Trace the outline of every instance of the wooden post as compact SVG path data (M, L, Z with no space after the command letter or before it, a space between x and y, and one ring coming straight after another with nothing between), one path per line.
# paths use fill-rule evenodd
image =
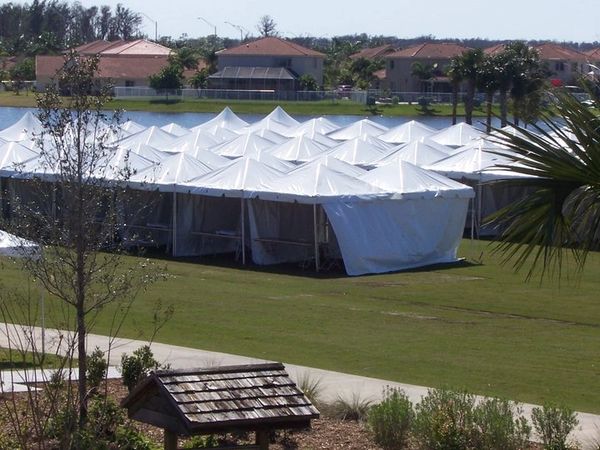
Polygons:
M172 213L172 255L173 257L177 256L177 248L176 250L177 242L177 191L174 186L173 198Z
M244 199L242 193L241 204L241 244L242 264L244 265L246 264L245 241L245 204Z
M314 245L315 265L315 269L318 273L320 269L320 262L318 234L317 225L317 205L313 203L313 219L314 241Z
M268 450L269 448L269 434L268 430L257 430L256 433L256 445L259 446L260 450Z
M178 442L178 438L177 434L165 429L164 432L164 450L177 450Z

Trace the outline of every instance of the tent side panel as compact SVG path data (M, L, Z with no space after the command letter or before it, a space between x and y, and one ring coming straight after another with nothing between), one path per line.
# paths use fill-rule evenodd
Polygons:
M457 251L464 229L468 203L468 199L436 199L388 200L369 202L327 203L324 207L337 237L347 274L354 275L389 272L440 263L452 262L456 260Z

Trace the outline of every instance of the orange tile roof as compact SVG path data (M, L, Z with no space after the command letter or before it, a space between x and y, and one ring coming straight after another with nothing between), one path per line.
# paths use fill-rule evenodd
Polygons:
M162 68L168 64L168 56L163 56L154 57L140 56L130 56L126 58L117 56L104 56L100 58L98 74L98 78L123 79L143 79L159 72ZM54 77L59 70L63 67L64 59L62 56L38 56L36 59L36 77ZM193 75L195 71L184 71L184 76L189 76ZM199 69L203 68L204 64L202 61L199 65Z
M496 45L486 48L483 50L485 55L495 55L501 53L505 50L506 46L505 44L496 44Z
M351 59L360 59L358 58L372 59L384 56L395 51L394 47L389 44L385 45L371 48L365 48L358 52L351 55L350 56Z
M275 56L308 56L325 57L324 54L302 46L290 41L274 37L268 37L217 52L220 55L249 55L256 56L260 55Z
M387 79L386 78L387 74L386 73L386 69L381 69L374 72L373 71L373 76L378 79L381 80Z
M142 39L131 41L117 40L112 42L100 40L96 41L76 47L74 50L81 54L88 55L98 54L102 56L107 55L140 55L157 56L168 55L171 53L171 49L156 43Z
M585 55L587 55L589 59L598 61L599 59L600 61L600 48L596 48L585 52Z
M471 49L458 44L450 43L424 43L417 46L410 47L405 49L399 50L386 56L388 58L445 58L450 59Z
M580 52L572 49L557 45L558 44L547 43L535 47L539 54L541 60L555 60L578 61L587 61L588 58L586 54Z

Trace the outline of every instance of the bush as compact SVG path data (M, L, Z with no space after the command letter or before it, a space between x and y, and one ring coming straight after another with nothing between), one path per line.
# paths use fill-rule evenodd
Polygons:
M368 414L368 425L374 437L375 442L385 449L401 449L405 447L410 427L414 417L414 412L412 404L403 391L389 388L384 393L384 400L371 408Z
M324 407L326 414L333 418L341 420L347 420L362 421L366 419L372 404L370 400L365 399L355 392L349 400L340 396L331 404Z
M205 436L192 436L189 440L185 442L182 448L185 449L191 449L211 447L217 447L219 444L219 440L213 435L209 435Z
M96 391L101 382L105 379L108 366L108 363L104 357L104 353L97 346L92 353L87 356L87 380L90 388Z
M465 392L454 392L447 389L429 390L428 393L416 407L416 412L413 429L416 437L423 449L432 450L463 450L475 448L474 443L476 442L477 432L474 421L475 400L474 396Z
M400 98L397 96L393 96L391 99L391 103L394 105L396 105L400 102Z
M149 345L145 345L134 351L132 355L130 356L123 354L121 360L121 370L123 383L128 389L130 393L135 386L153 370L158 370L162 368L168 368L168 366L164 366L154 359L153 354Z
M544 405L543 408L535 407L532 411L532 419L535 430L539 435L545 450L568 450L574 447L567 444L568 435L572 432L579 423L575 413L569 408L552 405Z
M302 375L298 377L297 387L299 388L314 406L318 405L320 402L320 398L322 391L321 381L319 378L311 377L309 372L307 372Z
M525 418L521 416L521 410L516 408L511 402L495 398L482 401L475 409L475 420L478 430L478 441L477 448L483 450L517 450L528 448L531 429Z

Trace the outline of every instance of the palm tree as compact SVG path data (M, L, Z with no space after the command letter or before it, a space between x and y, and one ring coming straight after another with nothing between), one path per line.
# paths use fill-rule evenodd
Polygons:
M589 251L598 249L600 245L600 119L594 110L584 105L566 91L555 91L552 106L553 110L542 114L540 124L534 124L535 133L519 127L520 136L503 133L503 140L514 153L513 159L519 163L511 167L512 171L531 177L528 183L533 188L532 193L499 211L487 219L487 223L496 224L503 229L496 250L502 253L505 262L513 261L516 269L528 268L527 278L541 270L541 277L548 273L560 276L563 260L572 255L579 269L583 267ZM600 105L599 98L595 98L596 106Z
M489 134L491 131L491 122L493 99L495 92L499 89L500 83L500 78L502 67L497 63L499 62L497 57L493 55L484 56L478 70L477 83L478 88L485 92L486 96L486 130Z
M463 77L467 84L466 88L465 103L465 122L470 125L472 124L472 115L474 107L474 101L477 83L478 71L484 56L482 49L470 49L460 56L461 60Z
M518 41L507 45L508 58L512 61L512 84L510 92L513 102L513 114L514 122L518 125L521 118L525 119L525 123L530 122L536 119L540 104L541 98L540 92L544 84L546 76L540 64L538 51L533 48L529 47L523 42Z
M433 67L430 65L424 64L418 61L412 64L411 69L411 75L419 79L421 83L421 90L424 91L423 87L425 83L433 79Z
M451 59L449 64L446 70L446 74L451 84L452 88L452 125L455 125L457 122L457 115L458 97L460 86L463 81L463 73L462 60L460 56L456 56Z

